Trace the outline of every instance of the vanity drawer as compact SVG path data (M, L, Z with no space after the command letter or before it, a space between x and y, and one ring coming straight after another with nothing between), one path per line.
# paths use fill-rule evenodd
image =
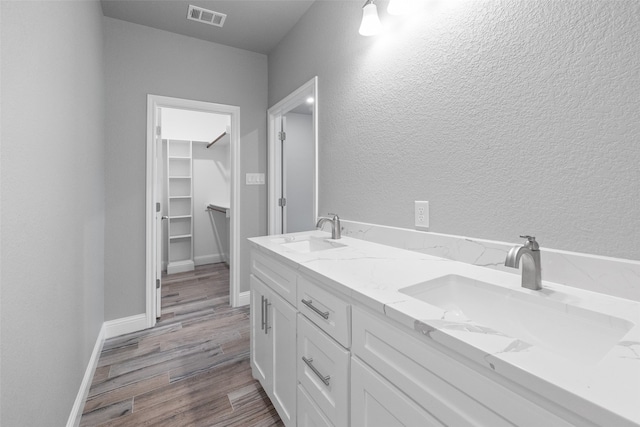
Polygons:
M349 348L351 344L350 333L350 328L351 306L341 298L338 297L318 286L303 276L298 276L297 305L298 310L319 327L346 348Z
M302 315L298 313L297 328L298 326L297 376L299 383L330 422L338 427L348 425L349 415L349 375L350 353L335 342Z
M413 336L358 308L353 309L353 353L365 362L446 425L465 426L533 426L548 425L569 427L571 424L502 385L489 379L476 370L440 351L428 343Z
M296 427L335 427L315 404L304 388L299 383L297 391L297 420Z
M296 270L281 263L254 250L251 259L251 272L292 305L296 307Z
M395 387L356 358L352 358L352 367L351 400L352 406L351 427L411 427L415 426L424 427L443 427L443 424Z

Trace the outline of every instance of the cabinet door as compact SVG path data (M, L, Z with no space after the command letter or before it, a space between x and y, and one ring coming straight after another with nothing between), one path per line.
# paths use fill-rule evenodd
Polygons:
M274 292L270 291L266 305L268 316L267 328L268 334L271 338L272 354L273 361L272 366L272 389L273 393L272 402L277 410L285 425L295 425L296 419L296 338L296 310L288 303Z
M250 278L251 291L250 310L251 327L250 334L250 352L252 372L253 376L260 382L269 395L270 391L272 378L271 357L272 350L271 339L266 329L266 320L265 305L269 295L268 288L258 279L252 274Z
M357 359L352 357L351 410L351 427L362 427L367 426L372 427L383 426L388 427L405 426L409 427L418 426L424 427L431 426L444 426L440 422L380 376Z

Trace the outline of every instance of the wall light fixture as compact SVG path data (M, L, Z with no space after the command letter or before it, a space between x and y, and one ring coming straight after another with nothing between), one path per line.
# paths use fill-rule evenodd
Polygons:
M404 15L408 13L411 8L411 0L390 0L387 8L387 12L391 15Z
M372 36L380 33L382 25L379 19L377 11L377 7L374 3L374 0L367 0L363 7L363 15L361 25L359 29L359 34L365 36Z

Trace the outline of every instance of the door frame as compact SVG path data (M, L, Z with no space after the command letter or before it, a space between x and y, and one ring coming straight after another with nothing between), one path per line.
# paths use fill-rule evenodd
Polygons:
M156 288L155 284L156 258L155 248L157 243L157 234L155 217L156 171L156 144L157 112L162 108L169 108L230 115L231 119L230 152L230 254L229 258L230 278L230 304L234 307L241 305L246 298L240 298L240 244L239 240L240 220L240 107L171 97L147 94L147 140L146 171L146 314L147 327L153 327L156 322Z
M281 186L282 166L280 158L280 146L278 136L281 117L302 103L310 96L314 97L312 119L314 146L314 165L313 208L314 215L313 222L317 220L318 208L318 77L315 76L286 97L268 109L268 182L268 235L280 234L282 221L281 211L278 204L278 197Z

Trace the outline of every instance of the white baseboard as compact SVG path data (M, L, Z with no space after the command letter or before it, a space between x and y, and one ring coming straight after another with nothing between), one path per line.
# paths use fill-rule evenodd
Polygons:
M105 333L105 339L107 339L121 335L146 329L148 327L147 322L146 314L141 314L118 319L107 321L104 323Z
M224 262L225 260L224 256L221 254L211 254L209 255L195 256L194 259L195 266Z
M167 266L167 274L172 274L190 271L194 270L195 266L193 260L183 260L185 261L170 262Z
M66 425L68 427L78 427L80 423L85 401L88 395L94 374L105 340L105 332L106 328L104 322L95 343L95 344L76 398Z
M244 292L240 292L237 306L245 306L250 304L250 291L246 291Z

